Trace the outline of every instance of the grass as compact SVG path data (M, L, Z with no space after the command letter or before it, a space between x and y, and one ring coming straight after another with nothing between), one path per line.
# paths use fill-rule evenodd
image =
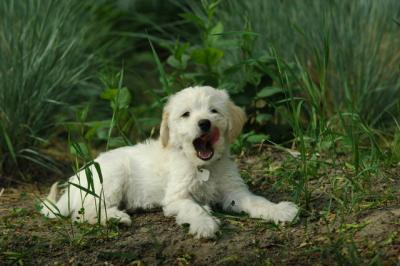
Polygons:
M400 44L399 27L395 22L400 3L394 0L382 2L372 1L358 1L346 2L338 0L326 2L319 2L297 1L293 2L273 0L267 1L258 0L249 2L231 1L222 1L216 15L226 31L242 30L246 26L258 34L254 44L253 54L263 54L267 47L276 47L285 59L291 61L299 60L310 75L311 79L316 82L320 81L322 73L325 84L319 84L325 89L322 93L325 112L330 113L340 110L345 110L352 106L354 112L359 113L361 117L371 125L383 124L392 121L389 113L398 114L397 104L400 91L400 81L398 75L398 64L400 55L397 51ZM242 54L238 48L229 54L227 61L238 61ZM195 12L201 14L202 10L196 7ZM230 14L242 14L236 16ZM319 72L324 68L324 72Z
M129 63L117 74L98 74L105 88L99 98L109 105L109 119L94 122L89 115L96 105L82 107L74 120L64 124L70 133L68 147L75 157L75 172L92 164L94 150L103 146L108 149L133 143L138 139L153 135L159 118L159 112L166 96L181 88L195 84L210 84L228 90L235 101L246 108L250 118L246 130L233 147L240 158L239 162L244 179L253 190L276 201L292 200L301 206L301 213L297 222L285 227L220 212L215 213L222 221L222 231L215 243L218 248L207 249L208 242L194 241L182 229L160 214L135 214L135 232L111 226L111 230L63 221L45 221L36 216L32 221L59 226L54 244L60 250L67 244L71 250L82 248L84 254L90 254L90 242L97 248L106 247L97 255L76 258L82 262L94 262L97 258L118 263L137 261L173 263L181 264L203 262L198 252L203 249L210 254L212 263L248 263L249 254L257 256L259 264L289 263L355 265L395 264L398 259L395 253L399 238L392 221L398 219L399 160L400 156L399 97L400 89L398 74L399 45L398 26L393 20L400 5L397 1L345 1L311 2L300 0L295 2L254 0L249 2L229 1L195 1L178 5L184 13L176 24L160 25L153 24L152 34L121 32L119 36L145 37L147 51L138 51L154 61L152 67L160 72L140 87L130 87L128 81L134 71ZM62 28L67 15L81 14L66 3L55 6L51 1L33 7L38 13L59 8L60 15L53 18L54 22L45 24L39 18L31 19L30 24L19 24L2 17L0 21L12 30L0 32L0 48L6 52L0 54L0 85L5 88L0 96L0 152L3 168L20 165L22 159L34 160L46 167L49 160L36 151L37 143L48 141L46 133L55 120L52 114L70 100L72 89L86 88L91 59L78 41L87 28L77 30L82 20L77 18L61 39L57 24ZM47 241L47 236L32 241L32 245L25 249L21 244L29 238L25 230L14 240L5 233L28 221L34 212L9 204L7 214L1 221L0 247L5 250L1 255L10 263L30 262L29 255L37 251L41 254L36 262L45 260L47 252L41 245ZM0 4L0 11L9 13L9 17L24 18L24 4L12 1ZM286 125L287 136L279 143L267 128L269 124ZM161 40L170 34L165 32L172 25L185 25L190 32L176 32L179 40ZM22 42L34 38L27 25L43 33L42 42ZM90 186L81 188L83 194L95 193ZM89 171L86 175L89 185L96 174ZM26 67L17 68L24 55ZM23 79L5 79L7 74ZM212 254L213 250L223 250L221 255ZM14 58L6 48L13 47Z
M85 6L78 1L71 1L60 3L53 1L36 2L32 1L5 1L0 4L0 65L0 141L1 171L10 173L14 170L20 170L26 167L26 162L32 162L41 166L54 169L51 159L46 156L37 148L42 144L47 142L50 129L54 129L54 123L60 122L61 116L57 115L59 111L65 109L67 105L83 96L85 91L94 88L90 83L91 73L90 68L94 66L95 59L94 54L88 51L88 44L85 40L89 31L93 29L85 10Z
M201 264L206 261L213 264L225 260L238 263L255 263L261 265L268 261L273 264L280 263L363 265L376 262L390 264L395 263L397 258L396 247L399 241L395 223L397 215L389 214L398 210L397 200L399 184L397 179L390 180L390 176L398 175L399 167L383 168L382 171L395 171L391 174L375 176L370 187L365 187L362 193L355 191L353 197L362 196L352 210L349 189L352 185L346 180L354 175L354 170L345 166L349 156L337 156L336 166L326 163L321 165L308 180L311 193L308 209L303 209L299 219L290 225L276 225L257 219L251 219L245 215L225 213L217 209L214 215L221 220L221 231L215 240L197 240L187 234L187 229L177 225L173 218L164 217L161 211L134 213L134 227L125 228L110 224L108 231L103 227L81 223L72 223L68 220L46 220L37 212L32 204L37 188L33 186L20 187L16 190L6 189L2 197L2 203L0 223L0 259L10 264L19 261L25 264L52 263L73 260L84 264L88 263L110 261L116 264L136 260L146 263L158 262L167 264L187 260L195 264ZM238 162L243 175L248 175L247 181L252 190L275 201L295 199L295 181L302 179L298 159L285 151L279 151L272 145L266 145L260 149L247 149L246 155L240 156ZM321 154L318 161L325 162L333 158L327 154ZM397 188L389 191L386 186ZM304 208L304 202L300 202Z
M68 207L70 203L70 190L72 185L74 189L79 189L80 195L81 209L78 211L79 217L64 216L53 202L42 200L40 196L37 196L39 209L46 207L59 219L68 220L58 233L66 238L71 245L79 245L86 240L87 235L100 234L108 238L110 234L114 235L112 230L119 222L114 219L108 220L107 215L107 208L103 183L103 176L100 164L94 160L91 148L91 139L89 132L94 130L98 130L98 127L91 128L85 122L89 110L86 108L78 114L79 122L73 125L69 124L70 128L74 129L69 132L68 142L69 149L74 158L74 173L77 177L77 182L75 183L68 180L62 188L68 192ZM125 138L125 145L129 144L129 140L123 135L124 133L119 126L121 123L121 111L127 108L130 98L129 93L125 87L122 88L123 70L116 75L111 77L103 76L104 85L108 85L102 95L104 98L109 100L112 110L112 117L108 122L108 126L102 129L107 130L105 147L106 151L110 148L111 143L115 138L113 132L117 128L117 133ZM95 228L85 223L85 210L84 205L86 200L94 199L97 221ZM105 228L101 220L107 220ZM117 84L113 83L117 80ZM99 186L95 185L99 182Z

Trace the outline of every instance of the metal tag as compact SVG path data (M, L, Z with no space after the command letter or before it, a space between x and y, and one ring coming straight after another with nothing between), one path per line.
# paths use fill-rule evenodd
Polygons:
M210 176L210 171L206 169L202 168L198 168L197 176L198 178L199 179L204 182L208 181L208 180Z

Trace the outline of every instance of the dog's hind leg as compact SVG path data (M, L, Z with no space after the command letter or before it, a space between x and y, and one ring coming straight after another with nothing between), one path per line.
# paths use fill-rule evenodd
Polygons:
M87 221L88 223L95 224L99 222L103 225L106 225L107 221L114 219L118 222L125 225L131 225L131 219L129 215L124 211L119 209L118 208L122 199L122 194L117 186L109 186L109 188L104 194L99 191L99 195L95 196L91 195L84 195L83 202L84 203L80 203L81 208L76 208L73 213L72 216L73 219L79 221Z
M119 210L117 205L113 204L106 199L105 204L102 198L101 204L98 197L96 199L96 203L93 196L87 197L84 201L82 208L75 210L72 215L72 219L76 221L83 222L85 221L91 224L101 223L102 225L106 225L108 221L114 219L118 222L127 226L131 225L131 219L129 215L123 210Z

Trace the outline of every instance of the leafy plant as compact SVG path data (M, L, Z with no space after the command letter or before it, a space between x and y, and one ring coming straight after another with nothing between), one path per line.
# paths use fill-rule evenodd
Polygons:
M381 125L393 121L387 112L398 112L395 108L400 94L400 79L398 73L398 64L400 57L398 50L400 44L399 29L394 20L398 15L397 11L400 7L400 2L395 0L383 1L353 1L349 2L340 0L311 2L303 0L297 1L258 0L254 1L222 1L215 15L224 26L225 30L232 31L240 29L246 24L250 24L253 31L259 35L254 41L253 54L257 55L263 54L268 47L275 47L285 60L292 61L299 61L305 68L314 82L318 83L320 79L320 73L324 76L325 83L320 83L324 90L322 97L325 111L329 114L345 109L352 105L354 112L360 114L361 118L371 125ZM329 66L320 72L327 56L329 57ZM241 52L237 50L232 53L233 58L241 57ZM200 13L198 8L193 9L196 14ZM236 16L231 14L243 14Z
M245 23L238 29L227 31L217 14L222 1L209 1L193 2L189 1L189 7L182 4L181 8L186 11L180 16L188 23L194 26L198 33L199 39L185 38L185 34L173 45L169 45L171 55L165 60L168 79L171 87L180 88L196 85L208 85L227 90L236 103L245 107L249 116L248 128L256 134L266 135L265 126L276 118L274 113L275 109L273 103L283 98L283 90L273 86L273 76L277 74L277 68L274 60L267 50L259 54L254 54L254 44L259 35L252 31L251 23Z

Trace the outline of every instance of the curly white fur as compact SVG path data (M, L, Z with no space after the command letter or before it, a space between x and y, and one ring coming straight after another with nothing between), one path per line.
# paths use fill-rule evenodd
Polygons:
M99 220L103 223L112 218L119 219L120 223L131 225L131 219L125 210L144 209L161 206L166 216L175 216L177 224L190 224L189 232L197 237L213 237L219 228L219 220L211 215L210 205L219 204L225 209L237 212L246 212L252 217L278 222L292 221L298 212L296 205L290 202L282 202L275 204L250 192L242 179L234 162L230 157L229 144L239 135L246 118L242 109L233 104L226 92L209 87L190 87L179 92L171 97L164 109L160 132L160 138L156 140L149 140L131 147L124 147L101 154L95 161L100 165L104 183L101 184L95 167L91 166L95 191L99 196L104 188L103 207L99 209L99 199L71 185L56 203L57 185L53 186L47 200L51 202L43 205L42 213L51 218L71 215L73 219L95 223ZM208 119L213 127L221 132L217 141L213 144L214 154L211 159L206 161L198 158L192 141L201 134L198 124L199 119ZM88 188L85 170L70 178L69 182ZM183 117L184 112L189 112L189 116ZM121 202L125 208L120 210Z

